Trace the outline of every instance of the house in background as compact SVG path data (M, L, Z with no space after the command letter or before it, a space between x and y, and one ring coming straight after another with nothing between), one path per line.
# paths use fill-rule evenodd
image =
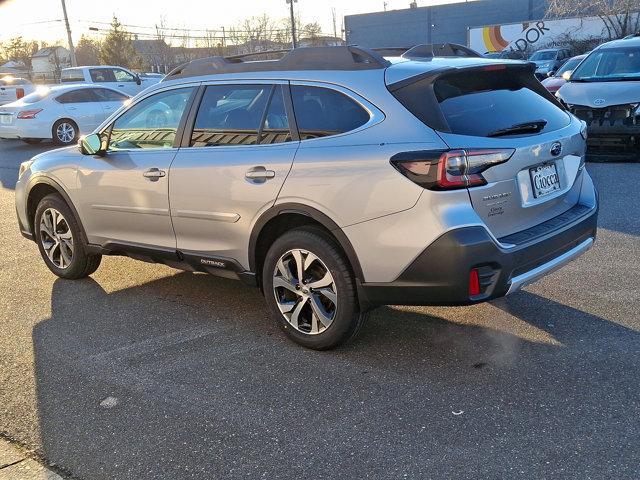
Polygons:
M0 77L7 75L24 78L29 78L30 76L29 72L23 62L19 61L12 61L10 60L0 66Z
M71 59L69 49L59 46L41 48L31 57L32 69L32 78L34 81L53 82L58 82L60 79L60 73L63 68L67 68L71 66Z

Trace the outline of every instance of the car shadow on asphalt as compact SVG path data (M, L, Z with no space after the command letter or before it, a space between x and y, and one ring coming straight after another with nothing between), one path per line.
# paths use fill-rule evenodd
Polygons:
M510 401L558 403L559 408L539 413L541 423L566 422L565 409L576 405L599 408L602 397L611 402L610 390L626 378L631 382L635 374L624 369L623 353L610 347L616 339L633 348L639 348L639 333L602 318L525 291L489 306L465 307L463 314L489 316L480 324L460 323L412 309L381 308L375 311L357 341L332 352L312 352L289 342L266 315L260 292L236 282L198 274L180 273L134 287L107 292L93 278L74 282L56 279L52 292L51 316L33 328L38 417L44 457L82 478L202 478L202 472L223 472L236 465L235 474L246 476L256 464L275 477L284 472L321 476L345 461L361 463L361 472L368 472L369 444L357 444L304 466L281 454L283 446L295 439L298 452L338 443L345 445L364 428L371 429L372 438L385 428L395 432L394 413L400 411L406 422L424 422L425 416L464 402L473 403L475 391L483 391L478 405L501 404L506 394ZM558 342L533 341L491 325L490 315L509 315L549 334ZM510 444L533 448L546 439L534 431L515 428L502 434ZM593 362L599 354L615 361L600 364L595 372ZM570 433L558 433L555 441L570 442ZM394 443L384 448L393 459ZM479 415L480 427L492 421ZM397 438L398 448L412 439ZM585 399L575 392L590 391ZM442 419L432 419L434 429ZM422 403L430 397L428 409Z

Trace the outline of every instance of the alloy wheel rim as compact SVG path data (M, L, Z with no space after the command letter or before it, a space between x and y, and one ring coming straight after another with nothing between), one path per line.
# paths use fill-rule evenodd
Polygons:
M64 143L70 143L74 139L75 135L75 130L73 126L68 123L64 122L57 126L56 133L59 140Z
M278 261L273 273L273 290L278 307L288 324L301 333L313 335L324 332L334 321L337 310L337 291L334 279L331 273L324 263L314 254L308 250L298 249L292 249L283 254Z
M74 246L73 245L73 238L69 224L63 215L57 210L53 208L48 208L42 213L40 224L40 238L42 246L48 258L57 268L64 269L70 266L73 259Z

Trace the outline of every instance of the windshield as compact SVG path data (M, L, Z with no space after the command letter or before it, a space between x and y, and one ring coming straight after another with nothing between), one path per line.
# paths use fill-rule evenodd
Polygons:
M544 61L555 60L557 55L557 51L539 51L535 53L529 58L529 60L534 61Z
M562 77L562 76L565 72L574 70L582 60L584 58L573 58L569 60L563 65L561 67L557 72L555 76L558 77Z
M640 48L636 47L622 47L620 48L609 48L596 50L585 59L574 72L570 81L607 81L633 79L634 80L640 80Z

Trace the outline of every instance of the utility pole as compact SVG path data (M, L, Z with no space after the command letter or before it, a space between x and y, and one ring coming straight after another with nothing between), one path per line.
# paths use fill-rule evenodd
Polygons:
M291 26L292 40L292 46L294 50L297 46L296 31L295 19L294 8L294 3L297 3L297 0L286 0L286 3L290 5Z
M336 12L335 8L332 8L333 29L334 34L334 38L337 38L337 34L336 19Z
M226 33L225 28L226 27L222 26L222 46L224 49L226 42Z
M71 30L68 18L66 7L65 0L61 0L63 12L67 33L69 50L70 50L71 61L71 65L76 68L77 62L75 54L75 51L72 38Z

